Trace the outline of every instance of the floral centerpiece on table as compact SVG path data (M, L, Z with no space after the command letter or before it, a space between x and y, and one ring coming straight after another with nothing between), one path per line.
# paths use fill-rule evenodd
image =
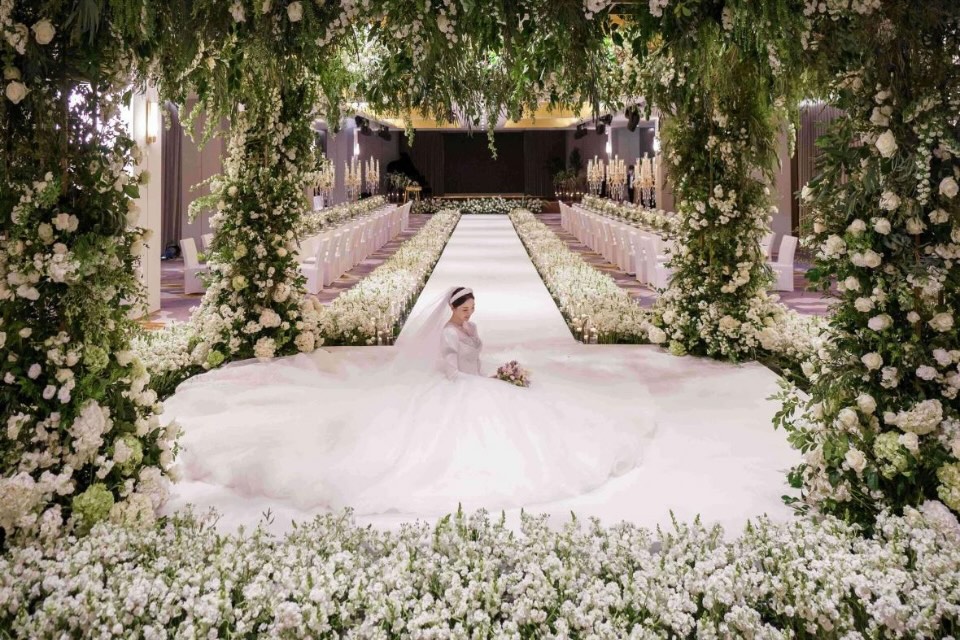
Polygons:
M520 387L530 387L530 375L529 371L520 366L516 360L513 360L499 367L496 373L493 377L498 379Z

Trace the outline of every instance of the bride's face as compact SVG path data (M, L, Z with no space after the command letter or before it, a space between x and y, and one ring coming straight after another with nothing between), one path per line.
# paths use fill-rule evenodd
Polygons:
M475 309L475 301L472 299L457 307L453 308L453 316L456 321L461 322L467 322L473 314Z

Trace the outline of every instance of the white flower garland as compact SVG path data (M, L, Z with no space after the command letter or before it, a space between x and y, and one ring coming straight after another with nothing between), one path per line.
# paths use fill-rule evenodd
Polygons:
M649 323L649 313L645 311L611 278L587 264L582 257L572 251L543 223L527 210L518 209L510 213L510 218L540 275L577 338L586 342L621 342L634 343L655 342L661 331Z

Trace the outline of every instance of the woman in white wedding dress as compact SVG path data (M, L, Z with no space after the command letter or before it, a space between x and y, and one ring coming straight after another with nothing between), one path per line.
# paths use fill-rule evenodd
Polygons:
M236 363L186 381L166 403L166 414L180 422L184 432L180 461L183 479L228 487L239 494L282 500L302 510L350 507L359 515L393 512L433 516L463 508L496 510L541 504L586 493L636 466L654 427L643 397L620 398L557 365L532 370L532 387L521 388L485 375L481 360L483 345L477 327L470 320L476 301L472 290L460 287L447 291L419 317L410 317L417 330L401 334L391 363L370 364L346 354L322 351L269 361Z

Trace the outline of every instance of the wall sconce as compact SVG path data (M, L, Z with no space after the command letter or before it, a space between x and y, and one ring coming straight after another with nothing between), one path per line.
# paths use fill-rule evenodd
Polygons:
M155 108L154 101L148 98L145 104L145 142L148 144L152 144L156 142L158 138L157 133L157 118L154 112Z

